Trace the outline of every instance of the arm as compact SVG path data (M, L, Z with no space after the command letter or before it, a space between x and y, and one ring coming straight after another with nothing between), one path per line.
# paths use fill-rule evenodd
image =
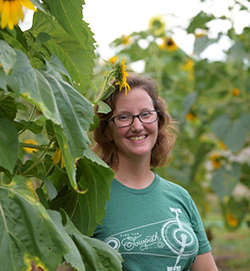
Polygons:
M193 271L218 271L218 269L216 265L211 252L209 252L202 254L198 255L190 270Z

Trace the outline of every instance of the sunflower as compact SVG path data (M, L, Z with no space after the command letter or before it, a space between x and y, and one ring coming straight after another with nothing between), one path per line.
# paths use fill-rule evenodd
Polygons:
M7 25L11 31L14 27L14 26L18 24L19 18L22 22L24 18L24 15L22 7L26 7L27 8L35 11L36 9L33 3L29 0L0 0L0 5L1 23L1 27L2 29L6 28Z
M221 165L222 156L218 154L212 154L210 157L210 159L212 163L214 169L218 169L222 166Z
M131 37L129 36L122 35L121 40L122 44L126 46L127 45L131 44Z
M108 61L113 64L115 64L116 61L118 61L118 57L116 56L112 56L114 57L111 57Z
M188 72L188 75L191 80L195 79L194 78L194 61L192 59L188 59L186 63L182 68L183 70Z
M52 157L53 163L54 165L59 163L61 159L61 168L62 170L65 166L64 158L63 158L60 148L57 148L55 152Z
M240 90L237 88L233 88L231 91L232 95L234 96L238 96L240 94Z
M226 213L225 216L226 222L233 228L237 227L239 223L238 219L237 218L234 214Z
M131 91L130 90L130 86L128 84L126 78L130 75L126 72L126 68L125 61L124 59L120 61L119 61L116 66L116 73L115 77L117 81L117 83L115 84L119 85L119 91L121 91L124 87L125 91L126 96L127 94L127 90Z
M170 36L170 38L164 37L162 39L162 44L160 44L159 48L163 50L164 49L171 52L178 50L178 47L175 42Z
M165 26L166 28L165 22L162 17L163 16L154 16L156 17L152 17L149 22L148 29L154 34L152 35L159 36L160 36L164 34L165 32Z
M36 151L36 148L27 147L23 147L24 151L31 154L34 152L32 151ZM36 140L30 139L28 139L23 142L27 144L37 145L38 144Z
M186 114L185 118L190 121L194 121L198 119L198 110L196 106L197 105L193 105L190 109L190 111Z

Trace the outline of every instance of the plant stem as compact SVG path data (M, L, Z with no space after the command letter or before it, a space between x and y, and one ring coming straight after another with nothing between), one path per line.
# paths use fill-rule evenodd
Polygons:
M112 69L109 73L107 77L104 85L103 88L100 93L97 97L94 102L94 104L98 103L101 99L106 90L108 84L111 77L112 77L115 70L116 69Z
M46 148L44 150L34 163L23 173L21 174L24 175L25 175L38 164L40 163L43 157L49 149L54 140L55 137L52 137L50 141Z
M35 107L37 106L34 106L28 119L28 122L32 121L33 118L35 114L37 108ZM26 124L18 133L18 135L21 135L26 129L27 126L28 128L28 124Z
M24 148L29 148L41 150L45 150L47 147L47 145L38 145L30 144L22 142L19 142L20 146ZM56 149L57 148L52 148L49 150L55 151Z

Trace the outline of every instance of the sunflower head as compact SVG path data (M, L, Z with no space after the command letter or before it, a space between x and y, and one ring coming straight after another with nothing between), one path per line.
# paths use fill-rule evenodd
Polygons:
M226 221L230 227L235 228L237 227L239 223L238 219L235 215L230 213L226 213L225 216Z
M238 96L240 94L240 90L237 88L233 88L231 91L232 95L234 96Z
M196 106L194 104L190 109L188 113L187 113L185 117L188 121L192 121L192 122L197 120L198 118L198 110Z
M214 153L216 154L212 154L210 157L211 162L214 169L219 169L221 167L222 163L222 156L219 154Z
M115 64L116 61L120 61L119 60L117 56L112 56L114 57L111 57L108 61L113 64Z
M131 44L131 37L129 36L122 35L121 39L121 43L126 46Z
M130 86L128 84L126 79L129 75L126 70L125 60L123 59L120 61L115 62L115 71L114 76L117 81L117 83L115 84L119 85L119 91L121 91L124 87L125 93L126 95L128 90L130 91Z
M151 32L152 34L156 36L160 36L164 34L165 33L165 29L166 25L164 20L163 20L162 16L155 16L151 18L149 22L148 28Z
M166 50L170 52L172 52L178 50L178 47L175 42L170 36L170 38L164 37L162 38L162 42L159 47L162 50Z
M1 23L1 27L2 29L6 28L7 25L10 30L13 30L14 26L18 24L19 18L22 22L24 18L23 7L36 11L36 9L33 3L29 0L0 0L0 7Z

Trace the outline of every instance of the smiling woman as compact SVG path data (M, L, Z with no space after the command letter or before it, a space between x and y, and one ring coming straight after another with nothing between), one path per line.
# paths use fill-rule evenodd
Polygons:
M20 18L21 21L25 20L24 19L23 7L30 9L35 11L36 9L33 3L29 0L0 0L0 5L1 23L1 27L2 29L6 28L7 25L10 30L11 30L15 27L14 26L18 24Z
M94 149L105 162L109 164L115 173L115 177L111 185L110 201L106 204L106 215L102 224L98 226L94 233L94 237L105 242L120 252L124 260L123 265L123 271L135 270L140 271L156 271L160 270L177 271L191 270L196 271L217 271L211 252L211 248L207 239L200 216L194 203L187 191L179 186L162 178L153 172L152 168L164 165L169 159L175 141L174 122L166 109L165 102L157 95L157 85L153 79L142 77L133 73L129 73L126 79L131 91L126 94L119 90L119 86L113 80L114 92L103 101L108 104L112 111L107 114L98 113L100 124L94 133L96 144Z

